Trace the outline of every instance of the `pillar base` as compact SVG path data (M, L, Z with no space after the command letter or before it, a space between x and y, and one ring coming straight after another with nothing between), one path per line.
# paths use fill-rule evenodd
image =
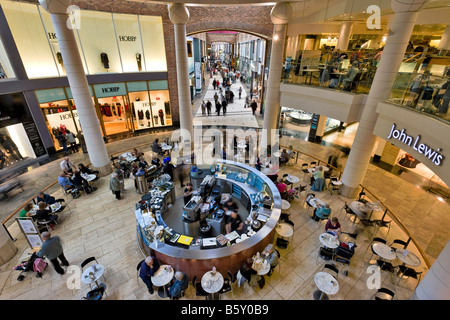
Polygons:
M7 239L5 243L1 245L0 250L0 265L2 265L6 263L12 259L14 257L18 250L11 239Z
M352 199L356 199L358 197L360 189L359 187L352 187L344 185L341 185L340 190L340 195L344 197Z
M95 167L95 169L99 171L99 176L104 177L102 176L106 176L112 173L113 170L111 165L109 164L108 164L101 167Z

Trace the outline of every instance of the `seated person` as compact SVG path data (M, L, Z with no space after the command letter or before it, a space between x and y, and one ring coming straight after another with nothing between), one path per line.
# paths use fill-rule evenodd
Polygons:
M99 179L98 178L99 171L93 170L81 163L78 166L78 170L83 174L95 174L96 176L95 180Z
M48 205L55 204L53 203L59 202L63 202L64 200L65 199L60 199L56 200L55 197L48 195L50 194L45 194L44 192L40 192L37 196L36 198L36 202L38 203L40 202L44 202Z
M312 218L313 220L317 221L328 218L331 213L331 208L330 208L328 203L326 203L326 204L322 206L323 205L318 204L318 207L314 210Z
M334 217L330 220L328 220L325 226L325 231L328 233L339 236L341 232L341 226L339 222L337 217Z
M272 244L268 244L261 254L264 258L265 256L270 265L270 270L268 274L270 276L272 273L274 268L278 265L279 259L278 255L274 248Z
M173 283L169 286L168 291L169 296L172 298L180 298L182 294L183 291L187 288L189 284L187 275L179 271L178 270L175 274Z
M160 143L159 145L159 140L160 139L156 138L153 143L152 146L152 151L159 154L164 154L164 151L163 153Z
M153 156L153 158L151 162L151 164L156 166L159 167L162 165L160 160L157 156Z
M323 168L322 166L318 166L316 170L314 172L311 177L311 186L313 185L316 180L320 178L324 178L324 173Z
M131 151L131 155L135 157L135 160L133 161L137 161L139 159L140 155L140 152L136 149L138 148L134 148L132 152Z
M61 172L60 176L58 178L58 183L62 186L64 190L68 191L71 190L76 189L73 183L72 183L64 172Z
M294 146L290 145L288 151L287 149L287 153L289 157L289 159L294 158L294 154L293 147Z
M70 160L69 157L65 157L60 163L61 170L67 175L70 176L73 174L73 169L76 169L74 165Z
M89 185L86 179L83 178L78 170L76 170L72 178L72 181L76 188L80 190L83 190L87 193L85 194L89 194L92 192L92 188Z
M284 165L289 162L290 157L286 149L283 149L281 154L280 157L280 165Z
M355 76L357 75L359 71L358 67L359 63L358 61L354 61L344 77L343 81L341 82L343 83L342 88L345 89L349 89L349 88L354 80Z
M184 190L184 203L185 205L189 202L192 197L193 189L193 187L191 183L189 183Z
M278 182L277 187L277 188L279 191L282 199L286 199L287 197L287 186L283 181L281 178Z
M35 215L34 218L35 219L39 221L45 221L52 222L56 221L58 217L56 214L52 214L52 213L51 209L47 209L47 204L44 202L39 202L38 205L39 209L37 210Z
M33 208L34 205L31 203L29 203L25 205L20 212L19 215L20 218L31 217L31 212L30 212Z
M145 160L143 156L142 155L139 159L139 161L138 166L143 169L145 169L150 166L148 164Z
M244 224L241 219L237 212L232 212L230 217L225 227L226 229L226 233L228 234L234 231L241 231L243 228Z
M250 281L252 273L254 273L254 269L253 271L251 267L253 263L253 262L252 258L248 258L247 260L243 261L239 270L240 276L241 277L238 276L238 284L239 288L245 281Z

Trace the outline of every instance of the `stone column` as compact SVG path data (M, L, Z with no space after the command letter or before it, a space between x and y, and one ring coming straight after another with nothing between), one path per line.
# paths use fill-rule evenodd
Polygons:
M38 1L46 11L50 13L66 70L68 80L77 109L79 119L85 139L89 157L93 167L99 171L101 175L106 175L112 172L112 170L100 127L100 124L95 110L81 58L77 46L73 30L68 27L69 16L67 10L71 4L71 0L61 0L57 1L43 0Z
M280 110L280 85L282 69L283 57L287 27L289 20L292 15L292 8L290 4L286 2L280 2L275 5L271 12L271 20L274 25L270 58L269 75L267 83L266 96L264 103L265 108L264 113L262 142L261 146L263 147L261 151L265 150L264 146L270 145L274 145L274 136L269 132L278 128L278 117Z
M359 124L351 150L342 178L341 194L346 197L353 198L357 193L359 184L363 182L369 163L372 152L376 141L376 136L372 133L378 117L376 110L378 104L385 101L389 98L396 76L402 62L415 22L417 18L418 11L427 0L410 0L406 1L392 0L391 4L394 14L391 26L381 59L378 66Z
M189 19L189 12L183 3L175 3L168 6L169 17L174 26L176 60L176 62L179 108L181 136L185 144L190 144L193 139L193 120L190 93L190 85L188 65L188 60L186 36L186 24Z
M352 30L353 26L353 22L351 21L347 21L342 23L339 36L337 47L340 51L346 51L348 48L350 37Z
M445 30L444 31L444 32L438 46L438 50L444 50L445 52L450 51L450 25L447 25Z
M3 226L0 226L0 266L8 262L9 261L14 257L18 250Z

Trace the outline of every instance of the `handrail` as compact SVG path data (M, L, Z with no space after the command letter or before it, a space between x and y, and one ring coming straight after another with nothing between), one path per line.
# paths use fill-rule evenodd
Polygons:
M387 211L391 213L389 216L393 219L396 223L406 234L409 238L411 240L412 240L424 260L424 261L428 268L432 267L431 266L430 262L428 260L425 255L425 254L417 242L411 234L407 228L401 221L393 211L393 210L384 205L382 201L378 199L378 197L370 190L366 187L360 184L360 185L363 189L364 190L370 193L383 207L387 209Z

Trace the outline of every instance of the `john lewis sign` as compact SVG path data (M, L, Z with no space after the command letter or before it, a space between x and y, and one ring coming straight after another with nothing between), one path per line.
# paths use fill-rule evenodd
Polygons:
M405 129L400 130L396 129L396 124L394 123L387 138L388 139L396 139L407 145L411 147L419 153L422 154L430 160L437 166L443 165L444 156L440 153L441 149L439 148L435 149L429 146L424 143L421 143L421 138L420 134L415 137L411 136L406 133Z

